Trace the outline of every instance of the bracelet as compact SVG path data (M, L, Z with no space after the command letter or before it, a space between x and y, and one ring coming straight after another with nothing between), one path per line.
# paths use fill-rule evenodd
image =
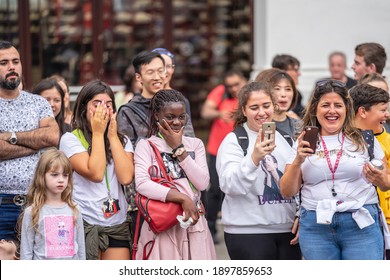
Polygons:
M175 154L176 152L179 148L183 148L184 146L185 145L181 144L180 145L172 150L172 154Z

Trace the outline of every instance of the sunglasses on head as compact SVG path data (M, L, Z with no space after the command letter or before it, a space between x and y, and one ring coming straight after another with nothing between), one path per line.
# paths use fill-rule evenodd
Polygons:
M342 87L346 87L346 84L340 81L331 79L324 79L326 80L321 80L316 83L316 87L323 87L329 85L333 87L333 86Z

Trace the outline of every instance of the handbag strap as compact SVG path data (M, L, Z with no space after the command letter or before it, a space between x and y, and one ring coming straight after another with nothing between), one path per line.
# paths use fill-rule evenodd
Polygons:
M148 141L155 155L156 159L157 162L161 171L163 178L170 182L172 182L172 180L170 176L166 173L166 169L163 160L159 151L157 147L149 140ZM133 237L132 256L132 260L136 260L136 255L138 248L138 242L140 230L141 221L141 215L140 211L137 211L136 225L134 239ZM147 260L149 257L151 253L154 246L155 241L154 239L145 244L143 252L143 260ZM148 253L146 252L148 244L151 244L151 247ZM149 173L150 173L152 168L156 166L151 166L149 169Z
M141 215L140 211L137 211L137 215L136 222L135 232L133 240L132 253L132 260L134 260L136 259L136 255L138 248L138 242L140 230L139 228L141 223Z
M155 244L155 239L151 240L145 244L143 252L143 260L148 260L149 257L152 251ZM147 250L147 246L148 248L149 244L151 244L151 247L148 253L146 252Z
M163 178L171 182L173 181L171 177L166 173L166 168L165 166L159 150L158 149L149 139L148 141L149 143L152 148L153 152L154 152L155 156L157 162Z

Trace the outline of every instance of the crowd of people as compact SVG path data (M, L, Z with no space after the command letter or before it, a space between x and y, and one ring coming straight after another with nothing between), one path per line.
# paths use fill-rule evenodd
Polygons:
M210 91L201 109L201 117L211 122L211 128L207 146L196 136L191 120L190 102L183 94L171 86L175 68L175 55L164 47L137 53L126 72L127 88L116 94L105 81L94 80L83 85L71 111L69 101L69 87L64 78L56 75L43 79L29 92L20 85L23 77L19 52L9 41L0 42L0 259L121 260L139 259L162 260L217 260L215 245L221 242L217 236L217 220L221 218L227 251L231 260L289 260L360 259L381 260L390 258L390 172L389 87L382 74L387 58L383 47L375 42L356 45L353 65L354 79L346 75L346 55L340 51L329 54L330 77L317 81L307 106L302 103L302 94L298 91L299 59L287 54L275 55L271 68L260 71L254 81L248 81L241 71L234 69L227 71L219 85ZM157 233L151 229L150 220L142 217L138 202L141 196L157 201L180 204L182 211L177 223L162 232ZM175 188L165 187L154 179L167 176ZM310 146L308 127L319 130L314 136L314 146ZM265 137L265 124L274 129L271 137Z

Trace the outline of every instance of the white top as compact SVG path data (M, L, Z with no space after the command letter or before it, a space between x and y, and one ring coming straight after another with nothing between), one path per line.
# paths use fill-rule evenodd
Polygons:
M114 215L108 218L103 217L102 205L108 198L108 190L106 184L106 177L102 181L98 183L93 182L83 177L75 171L73 172L74 184L73 198L80 207L84 220L93 225L110 226L118 225L125 222L128 205L125 198L122 187L119 183L114 168L113 160L112 163L107 166L108 179L109 181L111 197L115 199L119 199L120 210ZM88 151L83 146L77 137L73 134L68 132L61 137L60 148L66 155L69 158L76 154ZM125 152L134 152L130 139L127 139L127 143L125 147Z
M303 185L301 192L302 206L308 210L316 210L319 201L328 200L334 200L346 202L355 210L360 209L359 204L373 204L378 203L378 197L375 187L364 178L362 172L363 166L369 159L368 152L356 151L356 147L349 139L345 138L343 150L338 167L335 173L335 187L336 197L332 197L332 174L329 168L321 142L314 155L307 158L301 166ZM332 167L334 167L337 155L341 146L341 134L329 136L322 136L328 150ZM384 155L379 143L375 138L374 149L374 154L375 158L383 159ZM295 144L288 162L290 164L295 160L297 144Z
M232 132L227 135L221 144L217 154L216 167L219 177L220 188L225 194L222 206L222 220L225 232L235 234L282 233L291 231L293 221L295 216L296 202L294 198L285 198L281 196L279 188L279 182L280 178L283 174L288 156L291 153L292 149L280 133L276 132L275 139L276 147L272 154L277 162L272 164L274 171L277 166L279 180L267 179L266 173L261 167L266 161L269 156L264 159L257 167L253 162L251 156L258 133L249 129L246 123L244 127L248 134L249 145L247 154L244 158L243 150L238 143L236 135Z

